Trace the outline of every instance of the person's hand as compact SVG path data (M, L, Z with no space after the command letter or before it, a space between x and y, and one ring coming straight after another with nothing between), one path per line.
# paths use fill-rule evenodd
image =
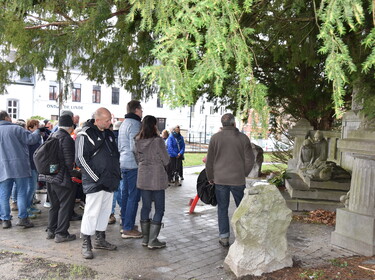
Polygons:
M177 158L180 158L181 154L180 156L180 153L178 153Z
M209 180L209 184L214 185L214 180Z

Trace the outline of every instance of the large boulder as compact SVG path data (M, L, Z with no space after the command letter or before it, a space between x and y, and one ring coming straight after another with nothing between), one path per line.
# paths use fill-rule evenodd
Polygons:
M231 222L235 236L235 241L231 246L225 259L224 264L232 270L237 277L249 275L261 276L261 274L270 272L281 269L285 267L291 267L293 263L290 255L288 252L286 235L292 216L292 211L288 208L284 199L277 188L272 185L264 184L245 189L244 197L241 203L234 213Z

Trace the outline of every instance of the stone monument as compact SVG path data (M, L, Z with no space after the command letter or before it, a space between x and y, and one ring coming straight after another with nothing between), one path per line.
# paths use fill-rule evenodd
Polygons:
M340 136L340 133L324 131L325 132L311 130L312 127L308 124L306 120L302 120L296 123L297 129L293 128L290 130L290 134L295 137L295 146L293 152L293 159L288 162L288 168L285 183L288 192L283 194L287 201L289 207L293 210L301 211L308 210L315 210L319 208L331 211L335 211L339 207L345 205L340 201L340 197L344 195L349 191L350 185L350 174L338 165L340 161L340 155L335 144Z
M251 171L248 176L248 177L253 178L257 178L261 176L261 170L264 159L263 153L264 153L262 148L260 146L256 145L253 143L251 143L253 154L254 152L254 165Z
M279 191L275 186L264 184L245 189L245 194L239 206L234 213L231 222L235 236L235 241L229 249L227 257L225 258L224 265L232 270L237 277L241 277L247 275L253 275L257 276L287 267L291 267L293 263L291 256L288 252L286 235L292 216L292 212L287 206Z
M343 162L352 167L352 176L350 186L350 195L346 196L348 207L337 209L336 222L336 227L331 237L331 244L342 247L366 256L371 256L375 255L375 179L375 134L374 121L370 122L364 118L362 120L359 126L355 129L351 126L344 127L343 138L338 141L338 148L344 153ZM353 119L353 113L350 111L350 119Z

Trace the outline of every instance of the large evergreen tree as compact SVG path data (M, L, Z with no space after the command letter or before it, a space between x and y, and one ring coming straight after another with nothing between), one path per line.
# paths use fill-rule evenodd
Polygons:
M331 119L330 87L323 74L323 67L333 85L333 94L337 111L342 107L346 88L352 85L354 75L342 69L347 65L362 77L361 69L351 66L357 64L367 71L366 81L373 77L374 59L374 26L370 19L373 14L371 0L322 1L316 17L314 3L317 1L287 0L262 1L258 0L175 0L82 0L18 0L8 1L2 0L0 6L0 39L3 44L1 51L5 57L12 49L17 51L13 61L3 61L0 65L0 85L3 90L11 71L19 71L21 75L29 74L32 69L41 75L48 64L58 69L58 80L69 80L69 70L73 67L79 67L90 79L111 84L116 80L135 96L148 97L156 88L162 97L174 105L193 104L203 94L210 100L227 103L232 109L244 112L253 107L260 113L266 104L266 85L269 89L269 99L272 106L283 106L297 117L305 116L317 127L330 122L329 120L319 123L319 119ZM343 41L344 48L335 49L329 38ZM354 52L344 54L348 64L343 63L339 53L346 47ZM342 26L355 26L357 33L348 29L342 32ZM320 46L316 39L318 32L321 39L321 54L316 52ZM363 51L360 59L353 58L356 50ZM326 64L322 64L323 56L329 54ZM332 65L343 71L332 72ZM351 41L352 33L359 40ZM366 43L366 50L360 43Z

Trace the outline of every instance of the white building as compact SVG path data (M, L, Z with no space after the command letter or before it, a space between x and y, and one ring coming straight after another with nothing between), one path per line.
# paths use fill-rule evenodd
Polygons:
M79 115L81 123L91 117L93 112L100 107L105 107L110 110L114 118L121 121L126 113L126 105L131 99L131 94L118 86L99 85L92 81L88 81L84 75L81 75L79 71L72 71L71 77L73 84L65 102L59 107L57 99L60 89L60 85L56 81L56 70L49 68L44 71L45 79L32 78L14 79L16 82L7 87L7 93L0 96L0 110L6 110L13 119L22 119L26 120L33 116L40 116L46 119L53 120L57 120L61 110L70 110L75 114ZM220 120L221 115L227 112L224 107L220 107L219 112L214 112L214 107L212 103L206 102L202 97L195 106L172 109L164 104L155 96L146 102L142 101L143 115L152 115L159 119L159 130L179 124L186 139L195 142L208 143L209 139L212 134L216 133L221 125Z

